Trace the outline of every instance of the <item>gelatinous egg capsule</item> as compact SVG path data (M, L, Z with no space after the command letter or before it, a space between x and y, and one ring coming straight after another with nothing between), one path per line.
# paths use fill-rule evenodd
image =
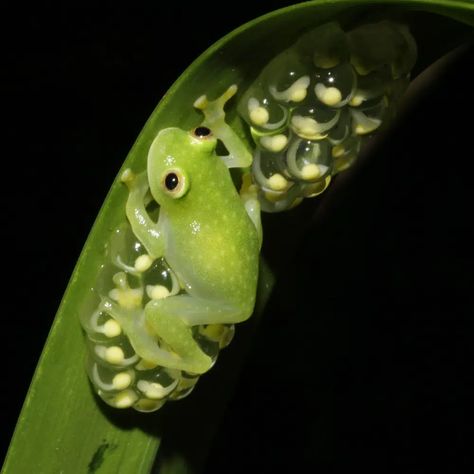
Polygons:
M177 294L180 290L179 282L164 258L160 258L155 260L147 272L143 275L143 283L145 287L147 296L150 300L155 299L160 299Z
M118 369L132 366L139 361L139 357L134 351L126 337L122 337L117 341L112 341L107 344L105 343L95 343L90 340L90 346L91 354L96 362L107 367Z
M279 212L293 208L302 201L300 187L299 183L294 183L286 192L272 192L271 190L259 189L258 196L262 211L270 213Z
M158 410L170 397L177 389L181 376L181 372L176 370L167 369L142 360L135 366L136 372L136 391L139 397L133 406L137 411L144 412L152 412Z
M330 183L332 178L330 174L322 180L314 183L305 183L301 185L301 195L306 198L310 198L318 196L326 190Z
M153 400L166 400L171 393L175 391L179 383L179 377L175 378L170 377L165 368L159 367L154 369L145 371L136 370L136 388L140 394L140 398L145 398Z
M203 335L201 331L201 326L194 326L193 329L193 336L195 340L199 345L200 349L207 355L211 358L212 364L211 368L215 363L219 354L220 348L219 341L214 340Z
M352 129L351 125L352 121L352 117L347 107L340 110L341 112L337 124L329 131L327 136L327 140L333 145L340 143L348 138L352 133Z
M146 398L140 398L133 404L133 408L138 411L144 413L148 413L156 411L162 407L165 404L166 400L154 400Z
M284 51L275 58L266 66L261 75L261 83L264 88L269 91L273 99L285 105L293 106L294 104L302 102L307 96L310 83L310 68L308 64L304 64L293 47Z
M356 88L357 81L357 77L351 65L346 62L329 69L318 69L313 78L314 84L314 93L317 99L326 106L338 108L342 107L350 101Z
M378 128L382 124L388 105L388 101L386 97L381 98L375 105L351 109L353 133L357 135L366 135L371 133Z
M364 106L379 100L386 93L388 85L392 82L392 80L387 69L382 69L363 76L358 76L357 83L357 87L349 103L350 107L357 107Z
M326 137L328 133L338 122L340 111L329 108L321 104L309 104L297 107L292 113L290 125L292 131L301 138L309 140L320 140Z
M326 141L315 141L305 140L298 138L294 138L290 144L286 155L288 170L292 176L305 182L312 182L324 180L331 173L332 167L332 158L330 152L330 144Z
M273 85L269 86L269 90L275 100L281 102L293 104L302 102L306 98L308 90L310 83L310 79L309 75L302 75L298 77L295 74L295 80L288 87L283 89L279 89Z
M276 133L284 129L287 125L289 113L286 107L276 101L271 95L269 91L265 91L261 86L254 85L245 93L238 106L240 114L249 125L258 133Z
M84 316L82 321L82 326L86 331L90 340L95 342L99 342L107 344L112 343L115 338L123 337L122 329L119 323L100 307L98 304L95 309Z
M382 21L377 23L366 24L354 29L347 34L351 55L351 62L359 75L366 75L385 66L390 67L392 77L396 79L409 73L415 63L417 51L416 45L406 26L396 23L388 21Z
M361 138L357 136L351 136L341 143L337 144L333 146L331 152L333 159L333 175L334 175L350 167L354 162L357 158L360 150L361 142Z
M123 224L116 229L112 234L106 248L106 251L112 264L128 273L134 274L142 271L141 269L145 263L147 254L142 244L137 240L128 224Z
M337 22L328 22L303 34L295 44L294 49L298 51L301 57L307 58L308 62L319 68L325 69L334 67L341 63L349 60L349 50L346 35Z
M87 368L88 374L91 381L95 388L105 393L116 393L132 387L135 379L135 372L132 368L124 369L120 368L116 369L98 363L91 358L90 359Z
M268 134L264 134L258 133L254 130L251 131L253 139L258 147L264 151L275 153L279 153L286 149L288 144L289 138L289 130L285 129L278 133Z
M207 325L203 325L199 326L199 334L207 339L216 343L219 345L219 349L223 349L229 345L233 338L235 333L235 326L232 324L211 324Z
M293 184L291 180L289 180L285 164L284 155L266 152L257 149L254 154L254 159L252 165L252 171L254 180L260 188L271 193L281 194L286 192Z
M187 396L191 393L200 377L193 374L189 374L185 372L183 372L175 391L169 395L169 400L179 400Z
M133 407L135 403L139 400L139 397L135 390L129 388L116 393L110 393L99 389L97 392L103 401L114 408L124 409Z

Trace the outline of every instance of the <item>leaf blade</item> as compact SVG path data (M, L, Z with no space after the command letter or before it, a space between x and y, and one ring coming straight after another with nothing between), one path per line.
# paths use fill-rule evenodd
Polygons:
M52 465L59 473L64 467L64 458L71 465L87 468L102 469L106 472L126 472L125 467L140 461L143 469L147 468L159 445L158 437L131 425L124 419L99 408L89 389L82 362L85 347L78 320L77 313L80 302L97 272L96 264L103 257L103 244L108 232L121 222L120 203L124 203L125 193L119 183L115 182L112 187L84 249L60 307L56 321L49 336L20 419L5 466L5 472L24 472L20 470L37 466L37 472L50 472ZM265 22L274 31L285 22L283 14L291 15L293 25L292 34L296 36L301 26L298 21L308 22L308 12L297 4L281 12L274 12L238 29L215 44L194 63L173 86L148 121L123 166L143 166L147 149L157 129L162 126L179 125L187 128L198 120L198 114L190 111L191 100L203 92L200 85L212 79L206 70L214 71L216 66L222 65L220 56L225 52L227 69L223 71L218 82L212 84L211 91L215 92L223 85L236 81L245 82L245 75L253 69L250 65L235 71L228 65L242 61L255 40L260 40L263 34L256 31ZM472 25L472 18L462 12L473 12L473 6L465 2L408 1L386 2L391 4L434 11L460 18ZM327 2L313 2L306 7L312 12L321 12L318 21L344 11L355 2L339 1ZM28 453L22 448L35 439L35 450L45 454ZM235 46L251 29L254 33L239 46ZM49 417L57 411L63 413L60 422ZM90 432L91 444L84 443L83 432ZM277 51L281 42L276 41L272 48ZM64 433L72 433L71 426L76 430L66 439ZM375 2L362 1L359 6ZM270 50L263 55L270 56L274 52ZM50 387L60 385L55 391Z

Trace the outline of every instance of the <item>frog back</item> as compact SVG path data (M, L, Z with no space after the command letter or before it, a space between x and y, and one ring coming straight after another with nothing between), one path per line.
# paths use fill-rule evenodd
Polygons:
M232 181L229 171L220 158L214 155L204 165L190 172L191 185L188 194L164 211L166 232L165 257L190 295L217 300L222 299L223 304L229 303L235 305L253 308L258 272L259 246L257 232Z

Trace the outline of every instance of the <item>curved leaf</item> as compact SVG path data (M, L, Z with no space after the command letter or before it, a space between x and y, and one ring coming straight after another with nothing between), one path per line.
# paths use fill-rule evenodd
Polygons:
M181 410L178 406L168 410L169 414L148 416L113 412L99 403L91 393L83 366L85 346L79 323L78 309L98 271L110 230L118 226L121 221L126 193L117 179L113 184L86 243L56 317L26 399L4 467L5 473L38 472L68 472L72 465L77 472L146 472L150 470L159 445L162 426L177 421ZM469 26L474 26L474 6L469 2L455 1L363 1L331 0L297 4L261 17L237 29L217 42L195 61L171 87L147 122L124 163L124 167L144 168L147 150L158 130L171 125L189 129L200 121L200 115L192 109L193 100L202 94L216 95L231 83L237 83L243 91L267 61L283 47L289 44L306 28L333 18L348 24L372 15L371 7L378 5L377 14L396 15L404 12L421 47L421 57L417 68L419 72L435 59L463 39ZM196 439L195 452L209 440L215 427L214 421L209 435L202 435L201 445ZM243 126L231 109L231 122L237 130L242 130ZM423 12L445 15L463 23L448 22ZM439 34L438 25L444 26L443 36ZM256 49L255 44L266 44L265 48ZM202 401L196 396L195 407ZM204 456L201 450L195 457Z

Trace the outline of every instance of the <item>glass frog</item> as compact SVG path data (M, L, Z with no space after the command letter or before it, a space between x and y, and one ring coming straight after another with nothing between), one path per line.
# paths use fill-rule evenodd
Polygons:
M220 350L231 341L234 324L245 320L252 314L255 301L261 239L260 211L277 212L293 208L305 198L318 196L327 188L333 176L351 166L358 156L362 143L389 119L408 84L411 70L416 60L416 44L407 27L396 22L381 21L344 31L337 22L326 23L306 32L267 64L240 97L237 110L254 142L252 153L225 120L224 105L238 90L234 84L213 102L201 95L193 105L205 115L201 125L191 131L171 127L160 131L149 148L146 171L136 174L127 168L121 178L129 190L124 215L124 226L116 230L109 242L109 260L94 288L100 297L83 314L83 325L91 343L89 376L100 396L110 405L121 408L132 407L140 411L155 411L168 399L179 399L190 393L200 376L211 368ZM243 185L238 193L228 168L240 168ZM225 157L215 153L219 141L229 153Z
M245 193L240 198L229 173L228 166L244 166L250 163L246 156L230 155L222 159L215 153L217 138L208 126L201 125L190 132L177 128L167 128L160 131L150 147L146 175L136 176L128 169L121 177L130 190L126 208L127 216L134 233L146 248L150 259L164 257L172 269L185 292L164 298L153 299L144 307L145 325L128 331L131 344L142 358L160 365L199 374L206 372L212 365L212 359L202 351L192 334L192 327L207 324L231 324L243 321L251 315L254 306L258 271L260 225L251 194ZM218 113L225 102L237 89L233 87L212 104L202 97L197 103L206 114L206 123L214 129L225 128L224 113ZM160 207L158 223L153 222L145 209L147 189ZM150 334L149 330L161 340L161 348Z
M194 104L205 115L202 124L190 132L175 127L160 130L149 148L146 171L136 174L129 168L122 173L121 181L129 187L125 210L128 222L126 229L119 229L109 246L113 265L123 271L102 276L101 281L111 281L115 286L96 290L102 295L98 309L83 324L93 344L89 375L99 394L110 405L121 408L132 406L140 411L152 411L159 408L167 398L181 398L189 393L200 375L211 368L220 349L228 344L233 333L233 324L246 320L251 315L255 303L261 241L260 207L256 187L246 175L239 195L229 171L231 167L249 169L253 157L238 136L225 121L224 105L238 90L234 84L218 99L210 101L203 95ZM216 152L219 139L230 154L220 157Z

